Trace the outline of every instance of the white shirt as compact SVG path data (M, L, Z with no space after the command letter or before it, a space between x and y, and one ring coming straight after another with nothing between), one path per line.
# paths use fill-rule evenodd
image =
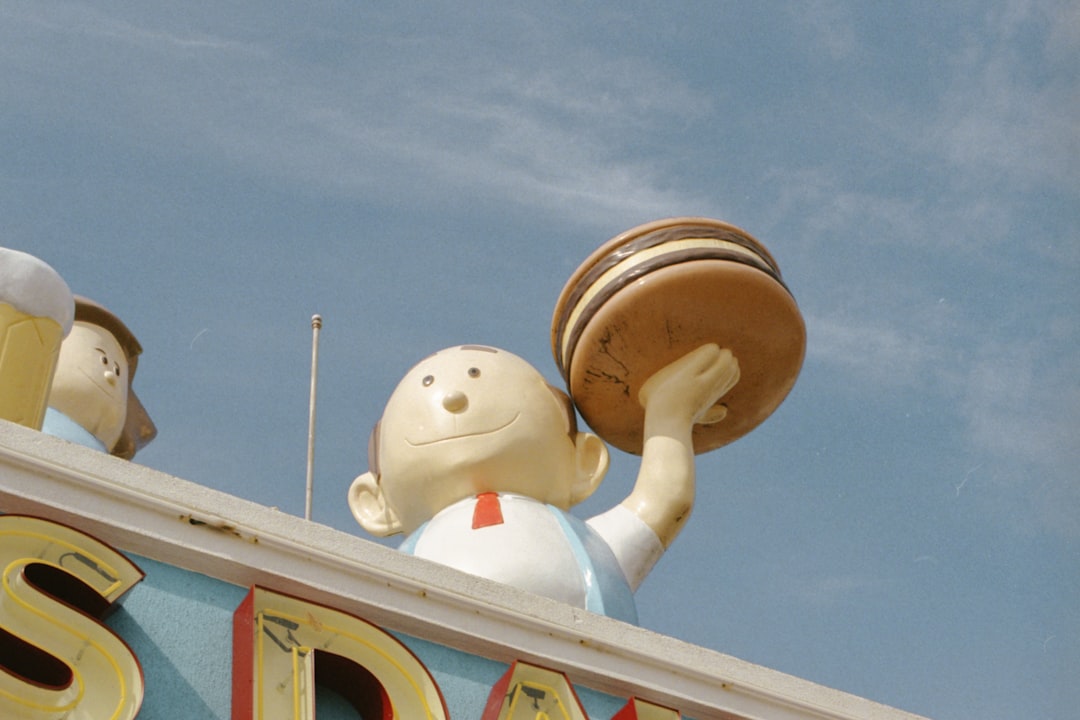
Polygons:
M519 495L499 494L503 522L476 528L472 525L478 498L468 497L446 508L407 538L401 550L467 572L593 611L636 622L632 593L664 551L657 535L631 511L619 506L584 523L553 506Z

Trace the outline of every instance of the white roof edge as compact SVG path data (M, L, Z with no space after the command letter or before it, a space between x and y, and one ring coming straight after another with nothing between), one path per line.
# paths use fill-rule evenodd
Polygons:
M620 697L636 696L678 709L686 716L700 718L836 719L916 720L917 716L726 655L412 557L346 533L0 420L0 512L30 514L75 526L122 550L195 571L240 586L256 584L343 610L390 629L505 662L519 659L566 672L573 682Z

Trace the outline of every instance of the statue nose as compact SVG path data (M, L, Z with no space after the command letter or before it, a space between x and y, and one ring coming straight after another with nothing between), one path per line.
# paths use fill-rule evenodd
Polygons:
M468 399L464 392L455 390L444 395L442 402L444 408L449 412L456 414L463 412L468 406Z

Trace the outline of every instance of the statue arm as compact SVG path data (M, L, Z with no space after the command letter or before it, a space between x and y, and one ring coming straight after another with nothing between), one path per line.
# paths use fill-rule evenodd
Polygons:
M692 437L693 424L704 419L714 423L724 416L712 409L715 403L735 385L739 378L738 362L732 353L712 343L696 349L657 372L645 383L639 394L639 400L645 409L644 440L641 465L633 491L621 504L636 515L654 531L665 548L671 545L690 515L695 498L695 470Z

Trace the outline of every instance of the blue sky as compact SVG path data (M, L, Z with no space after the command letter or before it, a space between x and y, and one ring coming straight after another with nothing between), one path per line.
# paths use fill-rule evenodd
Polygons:
M771 249L807 320L808 350L801 378L782 408L747 438L699 458L699 502L688 528L637 594L643 625L747 660L935 718L1072 717L1080 703L1080 441L1080 241L1080 4L1049 0L898 4L846 2L496 3L385 4L0 2L0 242L52 263L75 291L107 304L133 328L145 347L135 386L161 431L137 461L296 514L303 514L312 313L323 315L314 518L362 535L343 504L346 487L366 466L366 438L392 388L414 361L446 345L483 342L516 352L556 381L548 324L558 293L576 266L606 239L647 220L686 214L712 216L743 227ZM637 459L621 455L585 515L613 505L629 492Z

